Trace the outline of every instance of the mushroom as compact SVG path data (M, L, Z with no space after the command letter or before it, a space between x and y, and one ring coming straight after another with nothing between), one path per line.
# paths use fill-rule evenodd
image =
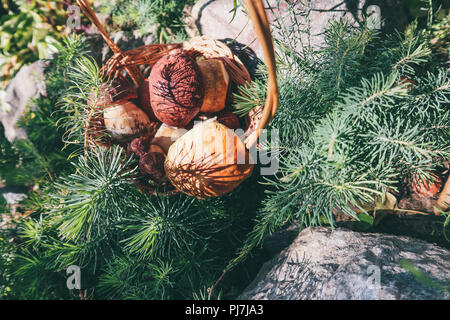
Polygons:
M210 113L217 112L223 110L225 107L230 79L228 74L222 61L217 59L206 59L198 61L198 65L203 77L204 87L204 98L200 110L201 112Z
M125 141L152 131L157 127L157 123L151 122L146 114L134 104L126 100L120 100L115 102L114 102L104 110L104 122L106 130L113 140L120 141Z
M417 177L414 177L411 185L411 189L415 192L424 197L433 197L437 195L441 189L442 185L442 181L443 182L441 177L434 174L432 174L433 181L428 181L424 179L421 179Z
M236 188L240 183L251 175L254 166L250 156L243 143L234 132L214 119L211 119L198 124L175 142L170 148L165 161L165 170L168 178L175 187L188 195L203 199L222 195Z
M241 126L239 119L234 113L227 111L223 111L218 114L217 115L217 120L220 124L221 123L231 129L235 130L240 128Z
M188 53L181 49L176 49L161 58L152 68L149 80L150 84L150 98L151 106L156 117L162 122L170 126L179 127L185 127L198 113L202 104L204 91L202 75L196 62L192 59Z
M166 124L162 124L161 126L156 133L151 143L158 145L163 149L165 153L167 153L170 147L176 140L187 132L188 132L186 129L167 126Z
M125 99L126 100L136 99L138 96L136 88L126 79L116 79L109 83L103 83L99 88L98 96L91 92L88 99L88 105L93 106L104 107L111 104L115 101L121 100Z
M149 152L140 157L139 166L141 173L147 176L154 181L161 181L165 176L164 164L165 158L165 154L161 151L152 151L154 152Z
M143 156L145 153L152 152L161 152L165 153L163 149L158 145L153 143L151 143L151 136L147 135L133 139L128 145L127 148L127 154L128 156L134 153L135 154L139 157Z

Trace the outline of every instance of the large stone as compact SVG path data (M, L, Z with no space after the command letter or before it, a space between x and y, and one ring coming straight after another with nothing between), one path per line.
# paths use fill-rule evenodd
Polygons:
M11 143L19 139L26 138L26 131L17 126L17 122L29 107L32 107L32 99L46 94L46 88L44 78L44 71L46 64L44 61L40 60L29 65L23 66L3 91L1 91L0 102L0 120L5 129L5 136Z
M404 0L381 1L377 0L363 0L359 1L353 0L344 1L340 0L315 0L311 2L311 7L306 6L307 1L296 1L292 7L296 13L304 12L309 14L296 14L296 20L286 14L289 8L286 1L269 0L270 7L277 9L266 10L269 21L273 26L273 33L275 37L279 37L279 28L276 28L275 17L282 18L282 22L278 25L288 33L294 24L298 24L303 31L310 25L311 47L316 48L323 44L324 36L324 31L332 20L345 19L351 23L356 24L361 21L363 16L369 14L380 14L381 19L380 27L390 29L396 27L401 29L406 23ZM199 0L191 10L191 16L187 19L188 33L191 37L197 33L216 39L230 38L250 46L257 54L259 58L263 58L262 50L257 40L252 23L244 12L243 8L239 7L233 20L233 1L227 0ZM301 35L293 33L291 40L297 42L296 49L300 50L302 45L298 40L299 36L304 46L308 42L305 34ZM374 28L378 26L373 24Z
M295 238L298 236L300 228L298 221L294 221L293 223L288 225L266 237L263 244L263 247L268 256L271 258L280 253L284 249L290 245L291 245Z
M320 227L302 231L291 245L264 265L255 279L238 298L243 299L276 299L289 300L312 299L318 300L327 299L450 299L450 250L412 238L380 234L354 232L349 230ZM421 278L416 277L403 267L409 262L425 276Z

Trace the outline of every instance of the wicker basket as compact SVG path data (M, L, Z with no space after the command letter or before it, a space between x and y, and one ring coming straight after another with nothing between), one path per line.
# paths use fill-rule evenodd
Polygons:
M228 46L221 42L204 37L195 37L183 43L167 44L151 44L123 52L111 39L89 4L87 0L77 0L78 5L85 14L96 27L113 52L113 56L103 66L101 72L108 79L124 78L124 72L128 74L137 88L145 78L138 66L151 67L163 56L175 49L183 48L194 58L202 57L210 59L219 59L223 62L233 84L238 85L244 85L251 81L250 74L244 65ZM273 119L278 107L278 90L276 79L275 57L273 43L267 18L263 5L262 0L244 0L255 29L258 39L262 46L268 72L268 86L267 95L264 107L260 106L257 112L253 112L253 117L245 134L245 145L249 150L256 142L262 129ZM102 119L95 118L92 111L87 122L85 141L85 149L89 148L94 149L97 145L95 137L98 127L104 126ZM149 184L138 182L138 186L142 191L155 194L155 188ZM168 194L175 194L177 190L169 186L164 192ZM103 141L103 144L110 145L110 141Z

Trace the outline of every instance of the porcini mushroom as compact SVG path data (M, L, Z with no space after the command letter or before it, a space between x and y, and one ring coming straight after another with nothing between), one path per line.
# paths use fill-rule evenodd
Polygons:
M253 168L253 163L250 156L243 143L234 132L214 119L211 119L196 125L189 131L177 140L170 148L165 161L165 170L168 178L175 187L188 195L203 199L222 195L234 189L245 179L251 175Z
M198 66L202 74L204 86L204 98L200 110L201 112L210 113L221 111L225 108L230 78L222 61L217 59L206 59L198 61Z
M184 127L196 116L200 109L203 100L204 90L202 76L198 66L191 56L181 49L176 49L161 58L152 68L149 80L150 82L150 99L152 108L155 115L160 121L170 126L179 127Z
M104 122L106 130L113 140L120 141L125 141L141 135L152 130L155 130L156 123L151 122L146 114L134 104L126 100L120 100L111 104L111 106L107 107L104 112Z
M165 154L164 150L158 145L153 143L151 143L151 136L147 135L133 139L128 145L127 150L127 154L130 155L134 153L135 154L139 157L140 157L149 152L161 152Z
M167 126L166 124L162 124L161 126L156 133L151 143L158 145L163 149L165 153L167 153L170 147L176 140L187 132L188 132L186 129Z

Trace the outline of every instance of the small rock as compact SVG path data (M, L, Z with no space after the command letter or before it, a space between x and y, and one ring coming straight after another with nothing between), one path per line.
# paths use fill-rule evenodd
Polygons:
M30 100L46 94L46 89L44 77L44 69L48 66L46 62L39 60L29 65L23 66L7 86L0 94L0 121L3 125L5 129L5 136L11 143L19 139L26 138L26 131L17 127L17 122L26 111L28 107L33 107Z
M382 234L360 233L344 229L335 229L320 227L302 231L290 246L264 265L255 279L240 296L239 299L301 300L306 299L320 300L337 299L363 300L450 299L450 292L441 288L450 288L450 250L416 239ZM413 266L432 280L433 284L420 281L407 270L402 267L402 261L410 261Z

